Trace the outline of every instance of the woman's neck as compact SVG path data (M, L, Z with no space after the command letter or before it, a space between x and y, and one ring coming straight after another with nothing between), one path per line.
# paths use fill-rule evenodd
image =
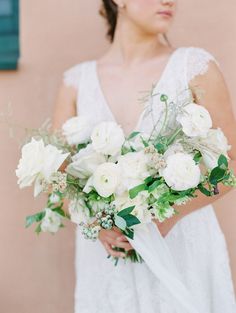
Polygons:
M109 49L108 53L112 58L112 60L116 59L118 63L125 65L130 65L143 62L163 53L166 53L169 48L160 42L158 34L148 34L139 28L132 23L131 25L129 21L122 21L122 23L118 23L117 26L113 42Z

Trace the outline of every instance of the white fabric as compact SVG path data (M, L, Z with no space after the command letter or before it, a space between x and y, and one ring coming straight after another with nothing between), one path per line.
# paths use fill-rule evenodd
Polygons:
M135 264L120 260L116 268L107 256L106 252L99 241L94 243L84 239L78 226L76 230L76 248L75 267L76 271L75 302L75 313L188 313L195 312L190 310L186 303L194 303L196 312L206 313L231 313L236 312L234 291L226 242L212 206L208 205L197 210L183 217L171 230L165 238L158 237L158 229L155 234L152 225L150 231L150 248L142 251L147 261L142 264ZM172 103L168 112L168 121L164 129L156 129L164 134L168 133L176 123L175 114L176 106L181 105L191 94L188 88L189 81L197 75L202 75L207 72L209 60L219 64L209 52L197 47L179 47L171 56L160 79L155 86L155 93L166 93ZM96 60L89 60L80 63L66 71L64 75L65 84L78 89L77 108L77 114L89 114L95 118L97 123L104 120L116 120L111 112L100 87L96 71ZM158 264L150 261L149 252L153 248L153 254L158 253L157 247L163 248L169 257L168 265L189 293L184 307L179 298L183 293L177 291L178 296L173 295L172 290L162 282L162 275L155 273ZM158 122L159 126L164 118L165 108L156 96L153 102L147 101L144 111L135 130L150 132L154 123ZM143 247L141 241L143 237L136 236L135 242L137 250ZM159 260L163 263L163 255ZM152 106L152 115L149 111Z

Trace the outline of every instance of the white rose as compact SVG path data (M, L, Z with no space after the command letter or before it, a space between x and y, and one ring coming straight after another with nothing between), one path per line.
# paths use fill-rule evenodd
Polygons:
M199 183L201 174L199 166L195 164L195 162L190 155L183 153L179 152L169 156L166 160L167 166L163 169L161 169L160 173L164 178L168 186L175 190L180 191L185 190L196 187Z
M92 175L98 166L106 161L105 157L102 153L97 153L93 148L91 144L88 144L86 148L81 149L77 154L72 157L72 163L67 166L66 171L67 172L72 175L79 178L83 179L87 178Z
M107 155L111 155L113 156L120 152L122 146L125 140L125 137L122 128L114 122L112 121L106 121L99 123L94 129L91 136L93 148L98 152Z
M120 156L118 159L118 165L120 166L121 170L122 180L121 178L121 183L118 190L117 191L119 194L140 184L141 184L146 177L149 176L149 173L147 165L148 165L149 155L144 153L143 149L142 151L134 152L130 152Z
M182 112L179 113L176 118L178 122L182 125L183 131L186 135L190 137L201 136L205 136L206 134L212 126L212 120L210 115L206 108L200 105L194 103L190 103L183 108Z
M45 209L46 213L45 216L42 221L41 226L41 230L44 232L48 232L55 233L58 231L61 224L61 216L56 212L55 212L48 208Z
M69 145L75 145L86 142L90 139L90 135L91 135L94 124L88 116L84 115L78 115L80 116L75 116L67 120L62 126L62 132L65 137Z
M202 146L201 151L203 157L203 161L205 164L207 168L212 169L217 166L217 162L220 155L222 154L228 157L227 151L230 150L231 146L228 143L227 139L224 134L220 128L216 129L210 129L205 138L200 138L199 141L201 145Z
M116 189L120 182L120 169L118 165L110 162L106 162L98 166L92 177L88 181L87 185L92 186L95 188L99 195L103 197L108 197L114 193ZM84 191L86 190L87 186L85 186Z
M89 210L86 206L84 199L80 198L78 199L77 199L70 201L68 208L70 216L71 221L77 224L85 223L86 224L94 221L94 218L90 218Z
M56 148L56 147L49 144L45 146L43 141L41 138L39 141L32 138L30 142L24 145L22 149L22 154L17 168L15 172L18 179L19 188L23 188L27 186L31 186L34 181L35 183L34 196L38 195L42 191L41 180L44 179L48 181L51 175L56 172L65 160L68 157L69 153L64 153Z

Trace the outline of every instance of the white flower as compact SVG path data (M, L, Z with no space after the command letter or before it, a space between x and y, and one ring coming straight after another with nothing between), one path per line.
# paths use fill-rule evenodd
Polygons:
M212 120L210 115L206 108L200 105L194 103L190 103L183 108L183 111L178 114L176 120L182 125L183 131L186 135L190 137L201 136L205 136L206 134L212 126Z
M108 197L114 193L117 187L120 182L120 169L118 165L111 162L107 162L98 166L93 175L88 181L83 191L87 192L87 190L86 190L88 186L92 186L95 188L99 195L103 197Z
M189 155L184 153L178 152L178 153L168 156L166 160L167 165L165 169L160 170L160 173L164 178L168 186L175 190L180 191L195 187L199 184L201 175L200 169L198 165L196 165L194 159Z
M72 175L79 178L84 179L90 177L99 165L105 162L106 160L104 155L100 153L97 153L93 148L91 144L88 144L86 148L81 149L77 154L72 157L72 163L67 166L66 171L67 172Z
M69 145L75 145L86 142L90 139L90 135L91 135L94 124L88 116L84 115L78 115L80 116L75 116L67 120L62 126L62 132L65 137Z
M118 165L119 165L121 169L121 173L122 177L118 192L119 194L140 184L141 184L146 177L149 176L148 165L149 155L147 154L142 150L143 151L134 152L130 152L123 155L118 158Z
M202 154L203 158L203 160L207 168L211 169L217 166L217 162L220 155L221 154L226 155L224 156L228 157L227 151L230 150L231 146L228 143L227 139L224 134L220 128L216 129L210 129L205 138L200 138L199 140L201 147L200 145L200 150Z
M165 152L164 154L164 158L167 159L167 157L178 152L184 152L184 150L183 146L179 143L175 143L170 146L168 148Z
M38 141L32 138L30 142L24 145L22 149L22 155L17 168L15 172L18 179L19 188L23 188L27 186L31 186L34 181L35 183L34 196L38 195L42 190L41 180L49 181L51 175L58 170L58 169L69 155L69 153L64 153L56 148L55 146L49 144L45 146L43 140L41 139Z
M70 201L68 208L70 215L70 217L71 221L77 224L86 224L92 222L93 222L94 219L90 218L89 209L87 208L83 198L78 198L80 199L77 199Z
M59 195L55 194L51 194L49 198L50 202L53 204L55 204L59 202L60 200L60 199Z
M112 121L106 121L99 123L94 129L91 136L93 148L98 152L107 155L111 155L113 156L120 152L122 146L125 140L125 137L122 128L114 122Z
M114 200L112 202L116 207L117 211L120 211L126 208L131 206L135 206L131 214L135 216L139 219L141 223L147 223L151 221L152 217L151 213L148 209L148 201L149 195L148 191L143 191L139 192L137 196L135 198L131 199L127 190L121 194L116 196Z
M48 208L45 208L46 213L42 221L41 225L41 229L43 232L47 232L56 233L58 230L61 224L61 216L56 212L55 212Z

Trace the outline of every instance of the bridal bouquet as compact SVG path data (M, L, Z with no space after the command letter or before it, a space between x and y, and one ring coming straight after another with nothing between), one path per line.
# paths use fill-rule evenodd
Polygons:
M33 215L26 217L26 228L37 222L36 233L45 232L55 233L64 226L63 221L67 219L79 225L85 238L93 240L97 240L100 229L110 229L116 225L128 238L133 238L136 227L143 227L153 219L158 219L161 223L179 212L172 207L185 204L196 196L198 191L207 196L212 196L219 193L218 188L219 183L236 187L236 179L228 164L229 158L227 152L230 148L221 128L213 129L210 113L202 106L191 102L178 108L176 119L178 126L167 135L134 131L126 138L121 126L112 121L105 121L97 123L92 122L90 117L83 115L71 118L64 123L61 132L50 134L50 132L34 134L22 148L22 155L16 171L20 188L34 185L34 197L43 192L49 196L44 210ZM133 250L125 254L133 261L141 261L141 257ZM168 106L168 99L167 95L161 95L160 100ZM65 199L69 201L68 208L69 215L63 208Z

